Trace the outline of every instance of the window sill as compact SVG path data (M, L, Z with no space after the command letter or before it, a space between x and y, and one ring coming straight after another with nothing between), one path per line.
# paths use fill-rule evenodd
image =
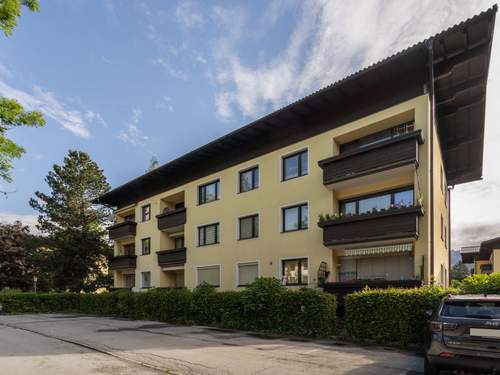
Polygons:
M243 191L239 190L238 189L237 194L243 194L245 193L254 191L259 189L259 186L255 187L251 189Z
M288 178L282 178L281 181L282 183L285 182L292 180L294 180L298 178L308 176L309 174L307 173L305 174L296 176Z
M259 239L259 236L255 236L257 237L242 238L238 238L238 241L243 241L250 240Z
M139 256L144 256L151 255L151 253L144 253Z
M205 202L201 202L203 203L198 202L197 206L201 206L211 203L216 202L222 199L218 198L216 199Z
M220 244L220 242L218 242L214 243L201 245L197 245L197 247L203 247L212 246Z
M289 230L284 230L280 232L283 234L293 232L305 231L309 229L309 227L305 228L304 228Z

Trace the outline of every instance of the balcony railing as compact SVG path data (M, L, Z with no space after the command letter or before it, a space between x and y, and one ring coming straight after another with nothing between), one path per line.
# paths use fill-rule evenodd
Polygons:
M325 246L330 246L353 243L414 237L418 237L418 216L424 215L421 206L414 207L396 208L370 213L352 216L347 216L323 221L317 224L323 229L323 241Z
M324 185L329 185L350 179L395 168L418 163L418 145L423 143L420 130L399 136L365 147L328 158L318 162L319 166L323 169L323 181Z
M137 223L132 221L125 221L120 223L111 226L107 228L109 232L109 235L110 239L114 240L119 239L130 237L132 237L136 235L136 229Z
M137 256L135 255L120 255L110 258L108 261L108 268L111 270L127 269L136 268L136 260Z
M158 260L158 265L162 267L173 267L184 266L186 259L186 248L178 248L174 249L159 251L157 252Z
M157 226L159 230L174 231L180 230L186 222L186 208L182 208L171 211L168 211L161 214L157 215Z

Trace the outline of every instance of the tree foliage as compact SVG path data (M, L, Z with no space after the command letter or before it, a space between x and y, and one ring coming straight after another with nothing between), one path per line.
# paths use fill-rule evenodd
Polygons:
M0 223L0 289L7 288L16 288L25 290L29 289L31 269L26 263L26 244L29 233L28 227L24 226L18 221L12 224L6 224Z
M87 153L79 151L70 151L64 159L63 165L54 165L52 170L45 179L51 190L49 194L37 191L36 198L30 199L30 205L39 212L38 223L39 230L47 235L51 250L48 263L53 280L53 288L57 290L69 290L78 292L82 290L91 291L111 283L106 271L106 258L112 254L111 246L106 238L106 231L105 226L109 223L110 211L107 207L93 205L92 200L107 192L110 188L101 170L95 162L91 160Z
M470 275L469 270L466 265L464 265L461 261L453 265L453 266L450 271L450 280L456 280L460 281Z
M45 125L45 121L41 113L36 111L25 111L21 105L15 99L0 98L0 178L8 182L12 181L9 173L12 167L12 162L14 158L19 158L26 151L21 147L6 137L6 131L12 128L22 126L36 127Z
M7 37L13 34L14 29L17 25L18 18L21 16L21 10L23 6L34 12L39 12L40 8L38 0L0 0L0 30L2 30Z

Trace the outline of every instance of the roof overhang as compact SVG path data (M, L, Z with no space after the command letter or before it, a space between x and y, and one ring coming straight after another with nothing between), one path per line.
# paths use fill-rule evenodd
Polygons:
M479 260L488 260L491 258L491 254L494 248L495 249L500 249L500 237L498 237L485 241L481 242L479 253L476 259Z
M114 189L98 198L93 202L118 207L124 206L283 147L342 125L428 92L434 92L437 122L448 183L453 185L476 180L482 178L482 169L486 86L496 10L495 6L488 10L447 30L364 69L184 155ZM434 81L431 88L431 76L429 67L432 67Z

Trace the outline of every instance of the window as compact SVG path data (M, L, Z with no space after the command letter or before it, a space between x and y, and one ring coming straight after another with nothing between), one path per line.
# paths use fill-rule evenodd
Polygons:
M214 224L206 225L198 227L198 246L203 246L208 245L215 244L219 243L219 222Z
M408 123L403 124L375 133L369 135L350 142L345 143L340 145L340 153L343 153L353 151L379 143L414 131L414 125L413 121Z
M238 263L238 286L245 286L250 284L256 280L259 276L258 275L259 271L257 262L247 263Z
M174 245L176 249L184 248L184 237L176 237L174 240Z
M123 246L123 255L130 256L136 255L135 254L135 244L133 243L131 244L127 244Z
M293 206L282 209L282 231L285 232L299 230L303 230L308 228L308 204L300 204L302 205Z
M197 277L198 285L203 284L201 283L206 283L214 287L220 287L220 265L214 266L206 266L197 268Z
M239 172L239 192L241 193L249 191L255 189L259 187L259 171L258 167L254 167L244 171Z
M141 208L142 210L142 220L143 222L148 221L151 219L151 205L149 204L147 205L146 205Z
M282 158L282 179L283 181L301 176L308 175L308 154L307 150Z
M253 238L257 238L259 235L259 219L258 215L252 215L245 217L239 218L239 239L241 240Z
M441 236L441 240L445 241L444 240L444 222L442 214L441 216L440 226Z
M340 203L341 210L342 214L349 216L352 215L367 213L374 211L379 211L383 209L388 209L392 207L411 207L414 203L414 192L412 187L398 190L386 192L368 196L342 201Z
M135 286L135 275L133 274L126 274L125 277L125 287L128 288L134 288Z
M285 285L307 285L308 281L308 258L302 258L300 259L292 259L282 260L282 279Z
M150 288L151 286L151 274L148 270L148 272L141 272L141 287L144 288Z
M220 199L220 180L215 181L198 187L198 204L202 204L214 201Z
M151 249L150 238L145 238L141 240L141 245L142 255L149 255L151 251Z
M447 240L447 228L445 224L444 227L444 244L446 249L448 247Z
M473 318L481 316L488 315L488 318L495 319L500 319L500 301L486 301L474 300L470 301L466 300L447 300L444 304L440 314L441 316L462 318L467 317Z

